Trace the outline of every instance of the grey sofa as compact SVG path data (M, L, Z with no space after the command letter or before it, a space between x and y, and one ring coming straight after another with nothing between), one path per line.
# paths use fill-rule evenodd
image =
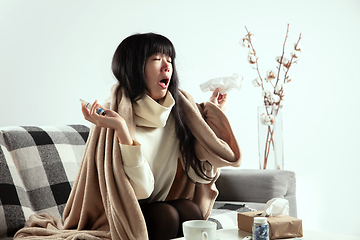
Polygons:
M266 170L244 169L222 169L221 175L217 181L216 185L219 191L218 201L234 202L239 202L244 203L250 207L259 210L263 210L266 202L273 198L286 198L289 202L289 215L297 218L296 189L296 182L295 173L291 171L281 170Z
M48 126L4 127L0 128L0 239L11 239L18 229L22 228L26 220L32 214L47 213L60 219L77 174L89 132L89 127L81 125L70 125L68 126ZM214 221L221 222L224 217L221 213L230 209L231 215L226 215L232 222L229 226L219 223L219 228L236 227L236 216L238 207L233 206L244 206L241 211L245 211L253 209L262 210L266 202L273 197L282 197L289 200L291 216L296 216L295 173L288 171L284 171L232 169L223 169L220 177L216 183L220 193L210 218Z

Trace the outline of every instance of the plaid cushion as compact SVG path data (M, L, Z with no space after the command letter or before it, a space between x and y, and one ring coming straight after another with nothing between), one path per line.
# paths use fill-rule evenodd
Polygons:
M47 213L60 219L77 174L80 164L89 132L89 127L82 125L71 125L59 127L37 127L33 126L19 127L10 127L0 128L0 238L11 237L22 227L31 214Z

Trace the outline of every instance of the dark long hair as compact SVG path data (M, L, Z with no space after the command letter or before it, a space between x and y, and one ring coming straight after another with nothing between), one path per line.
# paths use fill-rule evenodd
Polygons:
M115 51L112 62L112 70L114 75L124 89L133 103L144 96L147 89L147 86L145 76L145 66L147 58L156 53L161 53L169 56L172 60L172 64L173 72L168 89L174 98L175 102L171 112L175 120L175 128L179 143L179 149L185 164L185 170L187 173L191 166L199 176L206 180L212 180L202 169L200 160L197 159L194 149L195 139L193 135L183 120L181 109L181 102L178 89L179 81L175 65L175 60L176 54L175 49L171 41L167 38L161 35L153 33L147 33L143 34L135 34L128 37L123 40Z

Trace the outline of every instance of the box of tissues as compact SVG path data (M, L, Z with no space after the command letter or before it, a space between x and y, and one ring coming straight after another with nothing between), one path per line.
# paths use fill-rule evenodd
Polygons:
M288 201L284 199L276 198L268 201L265 207L265 211L258 211L238 213L238 228L248 232L252 232L252 228L254 217L264 216L268 218L267 219L269 226L269 235L270 239L288 238L301 237L303 236L302 224L302 220L292 217L288 216Z

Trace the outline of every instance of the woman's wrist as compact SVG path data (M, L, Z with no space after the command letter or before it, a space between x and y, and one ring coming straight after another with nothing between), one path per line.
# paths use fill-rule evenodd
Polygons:
M131 137L127 126L126 123L121 123L117 129L115 130L116 132L116 134L120 143L126 145L133 145L133 141Z

